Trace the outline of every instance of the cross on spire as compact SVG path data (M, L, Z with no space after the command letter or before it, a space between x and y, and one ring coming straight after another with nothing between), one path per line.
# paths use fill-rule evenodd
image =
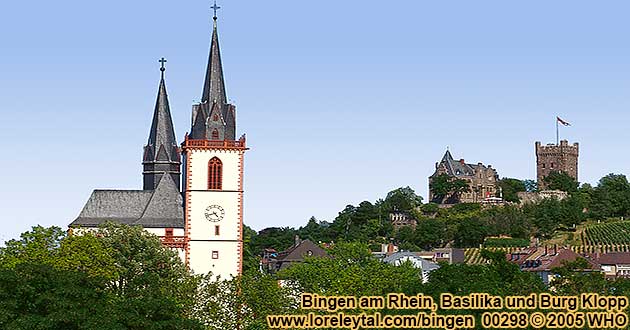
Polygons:
M167 61L163 56L158 62L162 63L161 64L161 66L160 71L164 72L165 70L165 64Z
M213 18L215 20L217 20L217 10L221 8L220 6L217 6L216 0L214 1L214 5L211 7L209 8L213 9L214 13Z

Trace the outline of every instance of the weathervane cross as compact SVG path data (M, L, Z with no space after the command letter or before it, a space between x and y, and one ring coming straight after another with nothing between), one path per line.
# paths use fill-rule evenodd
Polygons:
M216 0L214 1L214 5L210 8L213 9L214 13L213 19L214 18L216 21L217 17L217 10L221 8L220 6L217 6Z

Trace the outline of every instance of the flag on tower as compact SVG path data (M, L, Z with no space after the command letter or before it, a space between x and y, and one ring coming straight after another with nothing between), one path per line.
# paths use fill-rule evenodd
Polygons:
M571 124L563 120L559 117L557 117L557 122L558 122L565 126L571 126Z

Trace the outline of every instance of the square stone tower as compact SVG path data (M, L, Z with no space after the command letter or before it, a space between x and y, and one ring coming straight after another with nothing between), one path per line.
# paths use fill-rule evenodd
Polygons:
M572 177L577 181L578 179L578 166L579 146L578 142L571 145L570 146L567 140L562 140L559 145L555 144L549 144L543 147L540 142L535 142L537 173L537 181L540 190L545 189L544 178L552 172L558 172L565 173Z

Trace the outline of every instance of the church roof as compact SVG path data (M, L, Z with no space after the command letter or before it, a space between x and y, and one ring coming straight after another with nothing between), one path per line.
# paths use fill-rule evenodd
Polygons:
M164 77L164 68L162 68L162 73L159 85L158 93L148 140L143 161L146 162L173 162L180 163L178 144L175 135Z
M210 103L211 104L215 102L221 105L227 104L227 100L225 86L220 53L219 43L218 39L217 22L215 16L214 20L210 51L202 97L202 102Z
M184 228L182 197L170 175L163 175L155 190L94 190L78 217L71 223L69 227L95 227L107 221L111 221L131 225L139 225L149 228Z
M201 104L193 105L192 124L191 131L189 137L193 139L211 139L213 130L221 131L220 135L222 140L235 140L236 123L235 114L235 107L228 102L222 65L218 35L217 22L217 18L215 15L213 25L210 49L201 100ZM213 110L217 105L224 123L219 127L214 127L210 128L208 125L208 118Z

